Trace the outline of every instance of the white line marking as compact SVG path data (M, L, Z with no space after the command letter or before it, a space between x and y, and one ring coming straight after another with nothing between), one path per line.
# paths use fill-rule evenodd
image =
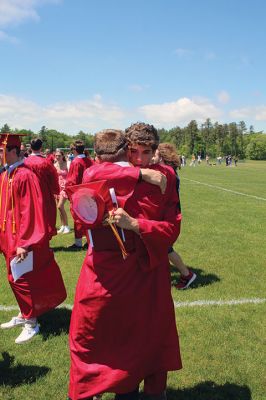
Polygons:
M247 194L240 192L235 191L221 187L214 185L209 184L194 180L189 179L184 177L182 177L182 181L184 179L189 181L192 182L206 186L213 188L214 188L228 192L238 195L240 195L252 198L259 200L266 201L266 198L261 197Z
M213 306L225 306L230 305L230 306L246 304L261 304L266 302L266 298L241 298L243 299L223 300L199 300L188 302L174 302L174 304L175 308L186 307L192 307ZM0 305L0 311L5 311L3 312L18 310L18 306L6 306ZM63 304L58 307L59 308L66 308L71 310L73 307L73 305L67 304Z
M189 302L174 302L175 308L184 307L189 307L214 306L238 305L245 304L260 304L265 302L266 300L265 298L258 298L248 299L242 298L244 299L234 300L200 300Z

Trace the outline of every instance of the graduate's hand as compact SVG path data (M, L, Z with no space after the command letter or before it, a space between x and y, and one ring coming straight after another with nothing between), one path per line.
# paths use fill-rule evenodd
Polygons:
M19 247L18 247L16 252L17 258L16 256L17 260L16 262L19 263L24 260L27 256L28 255L28 251L26 249Z
M166 176L159 171L153 170L148 168L142 169L141 167L142 179L147 182L155 185L160 187L162 194L164 194L166 189L167 184L167 180Z
M137 219L131 217L124 209L120 208L119 208L113 212L113 215L114 221L119 228L125 229L134 231L135 233L139 233L139 225Z

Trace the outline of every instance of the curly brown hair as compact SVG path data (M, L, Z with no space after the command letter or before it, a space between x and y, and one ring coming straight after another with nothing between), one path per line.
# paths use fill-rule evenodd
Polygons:
M159 156L165 164L170 166L174 169L180 169L181 163L180 157L177 153L177 149L175 145L171 143L160 143L158 147Z
M142 145L149 146L154 150L156 150L159 144L159 136L156 128L152 125L146 124L142 122L138 122L133 124L125 130L126 138L129 144L129 145L136 144Z

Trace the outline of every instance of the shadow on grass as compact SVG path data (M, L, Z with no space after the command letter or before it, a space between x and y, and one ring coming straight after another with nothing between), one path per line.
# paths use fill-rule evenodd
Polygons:
M228 383L228 382L223 385L216 384L216 383L211 381L207 381L197 384L196 386L184 389L176 390L169 388L167 391L167 399L170 400L252 400L251 392L248 386L242 386L232 383Z
M193 283L188 287L191 288L196 288L204 286L207 286L220 281L220 279L216 274L210 273L205 273L205 271L199 268L191 266L187 267L195 273L196 273L197 277ZM171 270L171 281L172 285L174 285L178 282L180 277L180 273L176 271L176 267L172 266L170 266Z
M88 250L83 247L82 249L78 250L68 248L68 246L52 246L50 247L52 251L56 253L57 252L61 252L61 251L74 253L79 252L86 252L84 251Z
M40 378L46 375L50 370L50 368L44 366L30 365L23 365L19 363L14 366L15 357L10 355L8 352L1 352L3 360L4 361L0 361L0 385L8 386L13 387L23 384L31 384L36 382Z
M70 321L71 315L71 310L64 308L57 308L39 317L38 318L38 322L40 326L40 334L43 338L43 340L47 340L52 336L59 336L62 334L68 334L69 330Z

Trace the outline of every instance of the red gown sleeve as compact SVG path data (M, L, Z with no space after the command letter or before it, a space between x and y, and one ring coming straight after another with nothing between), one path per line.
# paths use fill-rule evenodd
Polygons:
M166 202L162 204L163 212L161 220L151 220L142 218L138 218L140 236L149 256L149 270L161 265L168 259L168 250L176 240L180 233L181 223L182 216L178 205L179 203L179 197L176 190L176 177L172 174L167 174Z
M20 212L19 220L20 222L16 228L17 230L17 247L21 247L26 248L38 245L45 240L45 232L46 232L43 213L43 203L41 191L37 178L33 173L32 173L22 177L18 183L18 187L16 191L16 204L19 204L19 214Z
M89 168L85 170L83 177L83 183L91 182L96 180L100 180L102 179L107 180L109 188L115 187L115 191L118 201L120 207L123 207L127 199L131 196L134 191L139 178L140 168L131 166L127 167L123 167L118 165L114 163L105 162L100 164L96 164L96 163Z

